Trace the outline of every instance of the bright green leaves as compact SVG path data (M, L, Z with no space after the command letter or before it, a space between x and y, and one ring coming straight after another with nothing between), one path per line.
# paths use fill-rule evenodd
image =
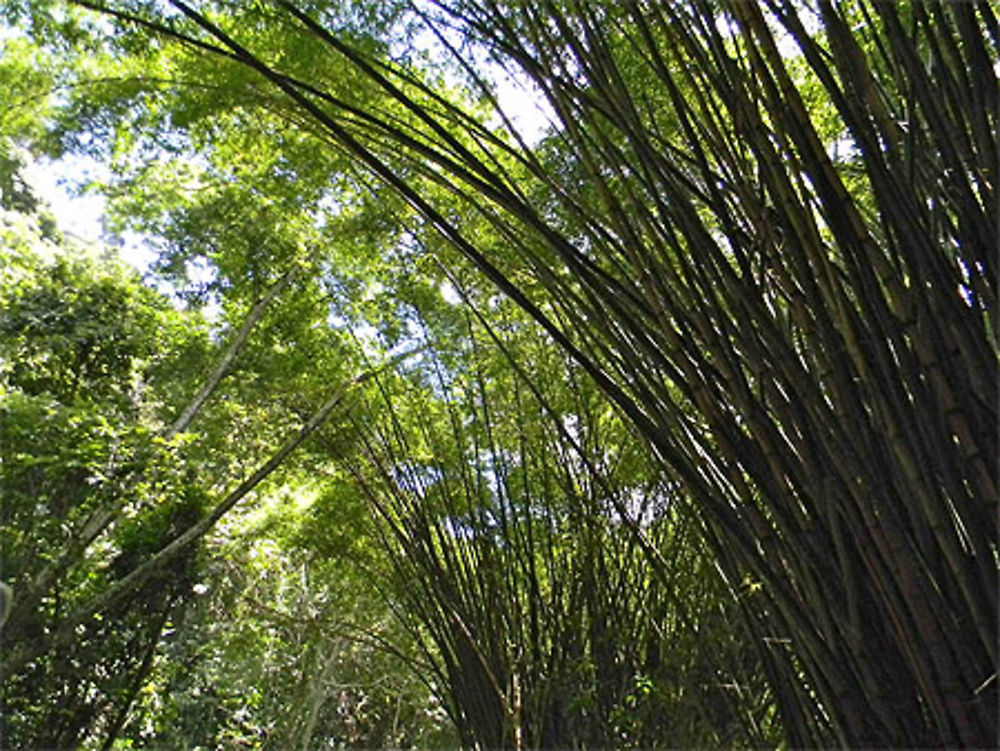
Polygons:
M105 417L93 413L91 405L74 407L62 405L46 396L34 396L7 389L0 398L0 495L3 499L0 532L2 539L4 579L18 587L25 582L20 578L39 563L54 563L61 554L63 545L71 539L73 526L94 510L98 500L95 490L114 481L110 476L131 460L123 442L135 446L142 436L133 427L110 423Z
M160 622L184 588L183 570L193 559L182 559L170 578L160 578L92 619L74 622L75 613L178 532L200 513L196 490L168 459L175 449L153 438L178 407L174 397L190 385L179 366L196 361L206 342L194 318L178 312L114 260L77 246L57 247L34 232L29 218L6 214L0 253L0 546L4 579L15 591L13 616L5 626L4 670L20 659L20 669L6 676L3 734L7 742L24 747L75 745L94 712L111 712L158 636ZM60 647L27 658L34 643L53 639ZM62 692L63 701L53 704L49 698Z
M3 289L4 304L0 316L3 356L8 365L5 375L10 385L32 394L47 393L70 404L80 392L114 394L122 407L132 398L127 389L142 386L144 371L150 368L161 343L159 338L169 336L168 330L175 315L156 295L133 280L130 284L114 273L113 267L88 283L81 283L81 264L62 257L50 265L35 269L33 275L12 288Z

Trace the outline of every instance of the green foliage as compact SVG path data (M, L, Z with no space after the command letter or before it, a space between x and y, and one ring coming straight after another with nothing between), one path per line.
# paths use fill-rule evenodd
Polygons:
M184 379L178 370L206 348L203 333L191 317L180 313L110 257L101 259L85 247L57 247L36 233L29 218L6 213L0 255L0 416L0 570L14 591L14 608L3 634L8 658L28 648L38 637L58 638L71 628L72 642L28 662L4 681L4 742L26 747L68 747L103 729L131 698L132 684L145 670L163 623L190 585L193 557L184 557L125 600L81 624L72 621L75 612L186 527L202 510L196 488L186 487L184 473L170 463L171 449L154 437L175 407L168 385ZM86 531L94 519L114 510L109 520L122 519L104 536L90 540ZM134 479L157 465L157 474L140 483Z
M215 748L229 744L266 749L336 747L439 747L452 743L442 714L417 675L402 668L398 656L413 651L373 584L371 568L376 557L363 532L364 520L339 512L351 499L339 496L333 518L347 526L329 527L316 521L332 517L317 510L335 500L321 495L302 507L303 499L314 495L307 486L274 491L266 506L228 518L206 563L197 602L187 611L175 634L166 640L124 734L155 746Z
M66 257L60 257L51 265L31 270L31 279L5 290L5 307L0 325L0 334L5 338L4 359L8 364L5 375L9 385L28 394L48 394L63 403L72 404L81 392L95 392L113 400L121 410L127 409L132 398L125 389L137 382L146 382L155 354L164 350L160 336L169 336L170 322L163 303L149 290L134 283L129 288L111 274L101 275L77 285L83 275ZM153 301L159 302L160 310L152 306Z

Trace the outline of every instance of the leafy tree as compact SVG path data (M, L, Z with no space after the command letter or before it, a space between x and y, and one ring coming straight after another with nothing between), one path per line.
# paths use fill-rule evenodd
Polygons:
M161 382L171 379L205 349L199 328L114 262L87 256L82 249L59 248L33 233L25 216L5 213L2 241L4 264L0 285L1 364L0 477L0 546L4 579L14 591L13 608L4 632L5 650L22 648L61 629L72 610L172 538L201 513L202 496L184 481L184 469L170 462L166 446L156 444L156 422L163 412ZM100 617L75 625L74 640L55 652L30 660L4 684L4 742L29 747L68 747L80 741L85 732L113 721L149 668L152 651L190 584L195 560L188 554ZM88 530L112 498L120 498L119 523L108 537L92 535ZM139 484L125 480L148 465L155 454L162 457L158 474Z
M267 306L296 276L288 274L248 311L239 329L215 348L195 315L179 311L113 260L77 246L62 248L41 237L26 216L6 215L0 318L3 387L0 479L4 504L0 524L5 581L14 587L14 608L4 630L4 740L33 747L109 746L120 736L143 742L215 745L238 738L266 741L274 748L336 733L360 743L418 732L419 720L398 731L399 707L369 708L283 728L275 705L317 712L327 695L325 684L303 697L293 683L260 706L266 718L242 716L237 695L217 688L198 701L197 673L177 674L163 664L163 654L184 656L212 616L217 626L220 613L198 608L200 592L233 576L217 554L199 559L197 542L236 505L279 468L292 471L291 454L343 399L344 387L333 392L299 365L287 379L273 379L288 336L316 366L334 355L336 340L312 329L308 294L301 297L293 317L267 317ZM305 659L304 667L339 660L356 666L366 653L302 620L302 628L260 649L264 660ZM253 663L248 651L245 662L222 665L210 660L210 685ZM275 628L236 607L234 629ZM300 574L295 566L276 575L276 603ZM229 558L241 578L252 582L257 574L255 561ZM209 713L199 721L196 712L173 730L170 718L180 707ZM203 638L202 650L233 649L231 641ZM186 702L170 702L169 689L178 682L187 687ZM214 547L248 536L231 526ZM160 689L156 717L149 716L149 695ZM262 379L270 387L268 396L253 393ZM200 412L198 432L187 429Z

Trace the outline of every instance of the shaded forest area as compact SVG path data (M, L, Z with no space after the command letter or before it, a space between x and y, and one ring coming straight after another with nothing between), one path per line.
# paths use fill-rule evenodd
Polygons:
M0 563L2 593L0 745L5 749L660 748L996 748L997 734L998 331L997 302L1000 28L994 3L926 0L8 0L0 46ZM81 165L80 188L105 198L104 239L95 245L66 233L27 175L66 162ZM119 257L137 237L156 257L141 274Z

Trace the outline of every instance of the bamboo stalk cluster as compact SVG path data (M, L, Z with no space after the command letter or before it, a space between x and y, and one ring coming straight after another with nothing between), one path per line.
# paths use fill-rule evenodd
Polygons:
M454 28L531 81L555 113L557 127L542 148L488 129L405 70L368 57L289 2L276 2L282 14L367 78L397 110L361 110L272 66L206 17L177 0L171 3L202 29L198 47L252 68L287 97L300 119L399 193L448 244L526 313L606 393L651 447L661 468L681 486L721 569L735 587L748 577L760 587L739 606L768 671L790 746L992 746L996 730L997 439L996 198L1000 39L995 9L987 3L762 0L497 3L455 0L417 9L447 48ZM489 242L470 231L484 220L501 241ZM468 65L468 76L489 91L478 72Z
M513 372L499 378L481 365L451 377L439 362L436 393L446 395L445 413L438 416L425 390L388 385L381 393L392 420L381 423L366 415L357 417L359 432L366 436L364 457L353 464L354 476L371 501L392 562L398 614L422 646L433 683L466 745L483 748L618 748L771 746L778 742L776 726L765 717L771 704L760 663L732 620L736 617L688 510L676 501L677 488L665 484L646 450L615 425L592 387L557 357L545 363L545 371L566 369L559 390L539 384L532 388ZM483 321L493 338L473 346L481 352L466 359L482 363L489 344L511 357L524 352L524 333L503 336ZM467 341L486 338L471 325Z
M558 115L560 153L573 167L571 180L532 153L519 155L566 221L546 220L511 178L455 143L439 148L439 162L468 169L471 201L490 218L546 293L541 303L482 256L454 241L481 270L515 288L513 296L584 366L650 442L664 466L682 482L727 575L735 583L748 573L762 583L761 596L744 604L744 616L766 656L791 744L989 746L996 731L996 325L997 24L992 10L983 4L818 2L810 33L805 6L776 0L765 3L626 3L621 8L587 3L461 4L447 13L531 79ZM835 161L823 118L852 153ZM797 68L779 47L780 37L793 40L802 54Z

